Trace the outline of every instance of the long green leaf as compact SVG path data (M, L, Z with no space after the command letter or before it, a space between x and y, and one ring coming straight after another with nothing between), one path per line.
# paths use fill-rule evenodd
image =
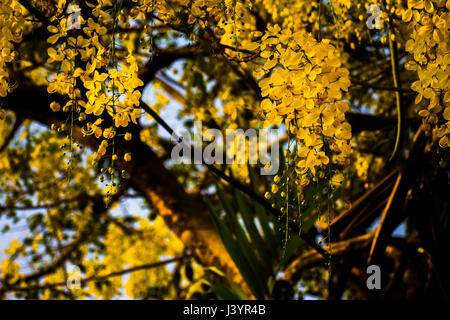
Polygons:
M250 211L250 210L241 193L238 189L234 188L234 197L238 207L238 210L241 214L246 228L249 233L252 243L256 249L258 255L263 263L266 270L268 276L273 276L273 267L271 261L273 261L270 256L270 254L267 247L256 226L254 218ZM231 171L230 173L231 177L232 175Z
M219 216L210 201L206 197L205 202L212 216L220 234L223 242L228 252L235 263L240 272L247 284L250 289L257 299L263 299L264 295L264 290L258 286L260 280L256 276L241 249L238 245L236 241L233 237L230 231Z
M222 284L215 284L212 289L213 292L217 295L219 299L224 300L244 300L249 298L244 295L244 297L240 296L229 287Z
M255 201L255 208L257 216L263 232L264 237L271 251L272 257L277 257L279 250L279 245L275 240L273 231L269 224L269 221L265 209L262 205ZM248 164L248 169L252 186L255 193L260 195L257 181L252 167Z
M266 285L264 274L262 272L262 268L261 264L259 260L256 256L250 243L244 230L242 226L239 222L237 218L236 213L231 204L222 190L216 182L216 188L220 199L230 221L231 226L232 230L236 236L237 241L242 250L245 257L258 280L255 285L266 293L268 293L268 289Z

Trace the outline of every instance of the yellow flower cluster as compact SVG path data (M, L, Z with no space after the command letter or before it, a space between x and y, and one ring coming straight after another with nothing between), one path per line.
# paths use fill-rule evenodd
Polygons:
M311 35L303 31L293 33L288 29L281 31L279 25L270 27L261 39L260 49L261 55L265 60L264 67L256 71L255 75L263 78L259 83L264 99L260 104L266 118L266 125L285 123L286 128L294 135L299 143L297 167L301 174L311 173L315 177L317 167L326 166L330 162L329 158L333 152L333 162L341 164L347 162L350 151L349 141L351 137L351 127L345 118L345 113L349 108L346 102L342 101L342 90L347 91L350 84L349 71L342 67L337 50L326 40L319 42Z
M449 77L450 67L450 12L450 1L440 0L408 0L406 8L402 8L396 11L397 15L401 16L403 21L408 23L408 27L410 31L410 38L406 43L405 49L411 53L412 59L407 63L406 68L417 72L419 80L412 83L411 88L418 93L415 103L423 107L418 114L423 118L426 134L432 134L434 139L438 140L441 147L445 148L450 146L450 81Z
M237 2L234 4L230 0L226 1L227 6L227 10L214 32L220 36L220 43L230 47L225 51L228 56L235 57L233 56L242 57L245 56L239 52L236 52L236 49L245 49L251 51L255 49L251 41L251 31L254 31L255 20L251 13L248 4Z
M319 2L302 0L298 1L282 0L261 0L262 4L270 15L273 21L282 23L281 27L296 30L304 29L307 24L318 22L318 14L317 10Z
M237 1L230 0L226 0L222 2L222 7L217 0L194 0L191 5L189 9L189 15L188 22L189 24L198 23L201 27L205 27L208 23L208 19L209 21L217 23L220 19L224 17L224 7L231 8ZM187 5L189 1L183 0L178 0L179 3L183 5Z
M116 54L115 49L116 43L108 32L114 22L111 14L101 9L106 5L111 5L110 1L100 0L93 4L87 4L93 8L93 18L79 21L82 29L75 38L67 27L67 21L62 14L54 19L55 25L48 26L48 31L52 34L46 41L55 46L48 49L48 62L58 64L61 72L57 74L48 82L48 93L57 93L68 96L68 100L62 110L66 112L70 111L78 113L78 121L84 121L87 115L93 115L99 117L94 123L88 122L82 132L87 135L94 134L98 138L113 139L115 135L115 128L102 128L102 116L105 110L113 118L115 127L127 127L130 121L136 124L140 116L139 101L142 93L136 89L144 84L138 77L138 61L133 54L134 46L132 41L126 44L127 53L122 53L120 66L114 63ZM100 156L105 154L105 144L101 144L93 162L98 161ZM82 98L79 86L83 85L86 99ZM53 105L51 107L55 112L60 110ZM118 20L128 20L122 17ZM106 47L104 43L112 44ZM62 37L65 41L59 41Z
M326 2L301 0L294 1L286 0L259 0L270 15L273 22L279 24L282 29L288 28L294 31L304 30L311 27L310 31L314 33L332 34L336 39L341 38L345 38L348 43L355 39L355 35L358 42L371 36L367 31L366 21L369 16L366 10L372 5L380 6L380 1L376 0L366 0L353 3L349 0L335 0ZM381 23L387 18L387 13L381 12ZM331 20L327 20L329 15Z
M5 281L3 280L8 279L9 282L13 282L18 281L23 274L19 274L20 268L20 267L18 263L9 259L5 259L1 261L0 274L0 280Z
M163 219L158 216L154 221L150 222L147 219L136 217L141 233L135 234L129 234L124 232L121 228L111 224L108 229L104 242L105 242L106 250L103 261L101 263L94 260L86 260L87 274L95 274L97 269L96 266L101 265L105 267L98 275L102 275L121 270L128 265L131 267L160 260L162 257L182 255L183 250L183 246L182 242L170 233L164 223ZM126 293L131 297L135 298L144 297L149 287L157 285L166 285L170 280L170 273L166 267L163 266L131 273L125 284ZM114 295L119 294L119 289L123 287L122 277L111 278L111 286L105 286L100 289L93 284L89 284L89 289L95 296L110 300ZM146 246L145 243L152 243L152 246Z
M199 26L203 28L211 22L216 23L224 16L224 10L225 6L230 7L233 0L227 0L220 3L216 0L173 0L169 2L165 0L131 0L137 4L129 11L129 19L134 20L144 19L147 13L150 13L154 11L158 12L158 19L167 23L180 23L180 11L184 14L188 13L187 19L187 23L190 24L198 23Z
M23 26L25 22L20 4L16 1L10 0L2 0L0 3L0 74L0 97L5 97L11 89L9 82L9 75L6 64L16 59L17 53L14 49L14 42L19 43L22 39Z

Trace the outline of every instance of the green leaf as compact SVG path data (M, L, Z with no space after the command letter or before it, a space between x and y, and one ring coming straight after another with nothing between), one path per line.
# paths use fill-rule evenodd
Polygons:
M219 284L225 286L228 290L232 292L232 294L236 297L232 299L249 300L249 298L242 289L242 288L229 279L222 271L217 268L213 266L205 268L205 270L208 270L226 279L228 283L228 287L222 284ZM219 296L218 294L219 298L222 298Z
M270 227L268 219L265 208L259 203L255 201L255 208L257 216L263 232L264 237L271 251L272 257L277 257L279 250L279 245L275 240L272 228ZM248 164L248 169L252 186L255 193L260 195L258 188L258 184L252 167Z
M8 232L10 229L10 228L9 224L6 224L3 228L1 232L4 233Z
M216 188L220 199L230 221L231 227L233 232L236 236L237 243L242 250L244 256L253 272L258 280L255 284L259 289L268 294L268 288L267 288L264 275L262 271L262 267L260 262L256 256L254 251L242 226L238 220L236 215L237 215L231 204L222 190L216 182Z
M212 216L220 234L223 242L228 252L235 263L240 272L247 284L250 289L257 299L263 299L264 295L264 290L261 290L258 285L259 281L254 273L241 249L236 242L233 237L230 231L219 216L210 201L206 197L205 201L206 205Z
M272 260L269 253L268 249L256 226L254 219L247 204L242 196L241 192L238 189L234 188L234 197L238 207L238 210L241 214L246 228L249 233L250 237L252 243L256 249L257 253L264 265L265 269L269 276L273 276L273 267L271 262ZM232 176L231 171L230 174Z
M290 259L298 250L303 241L297 234L291 233L291 234L288 240L285 248L285 252L281 262L280 261L280 266L284 266L288 263Z
M204 268L204 270L207 270L217 274L218 275L222 277L226 277L226 275L220 270L216 267L215 266L212 266Z
M216 294L219 299L224 300L240 300L248 298L248 297L243 298L243 297L237 294L231 289L229 287L222 284L215 284L212 289L212 291Z

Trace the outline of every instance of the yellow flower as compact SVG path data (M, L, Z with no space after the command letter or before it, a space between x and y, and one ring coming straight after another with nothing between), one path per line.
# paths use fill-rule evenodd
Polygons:
M67 30L68 32L67 24L67 20L68 19L65 18L61 19L57 27L52 25L48 26L47 28L49 32L54 33L54 34L47 39L47 43L53 44L57 42L60 37L68 36L67 35Z
M53 102L50 105L50 109L51 107L52 111L56 112L60 111L61 107L59 103L55 102Z
M271 188L272 193L274 193L274 194L278 192L278 186L275 184L273 184Z
M132 159L132 157L130 153L126 153L124 156L124 160L127 162L130 162Z
M106 128L103 132L103 137L107 139L112 139L115 135L115 131L111 128Z
M343 174L339 173L338 173L334 175L331 180L331 184L336 187L341 186L343 184L344 178Z
M54 48L50 48L47 50L49 57L49 61L50 63L54 61L61 61L64 59L64 55L62 52L65 45L66 44L63 44L60 49L56 50Z

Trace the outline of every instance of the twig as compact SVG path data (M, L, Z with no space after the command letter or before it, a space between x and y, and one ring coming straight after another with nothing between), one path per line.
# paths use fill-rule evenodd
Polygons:
M353 85L358 85L370 88L377 90L392 91L399 92L410 93L415 94L416 92L411 89L407 88L401 88L396 86L394 87L385 86L375 85L369 82L352 79L351 81Z
M20 127L23 122L24 121L20 118L17 118L11 130L7 136L6 137L3 143L0 147L0 153L4 151L6 149Z
M374 237L372 243L370 251L368 260L368 264L370 265L373 259L375 248L379 237L383 226L394 199L395 196L398 190L402 177L402 173L399 173L387 203L385 207L379 223Z
M389 16L388 29L389 45L392 70L394 86L396 88L401 88L399 73L399 64L398 57L397 42L392 38L396 36L395 35L392 16ZM396 154L400 143L401 137L402 117L403 119L402 110L402 96L400 91L396 91L395 94L396 98L397 116L397 131L395 144L394 149L392 153L389 158L389 160L392 160ZM386 0L383 1L384 7L386 7Z
M290 263L286 268L283 277L283 279L293 284L297 282L300 277L303 270L307 268L315 266L322 262L326 261L324 258L313 251L310 251L303 254ZM350 252L355 252L363 250L370 244L370 240L374 237L374 231L349 239L338 242L332 243L333 251L333 258L339 257Z

